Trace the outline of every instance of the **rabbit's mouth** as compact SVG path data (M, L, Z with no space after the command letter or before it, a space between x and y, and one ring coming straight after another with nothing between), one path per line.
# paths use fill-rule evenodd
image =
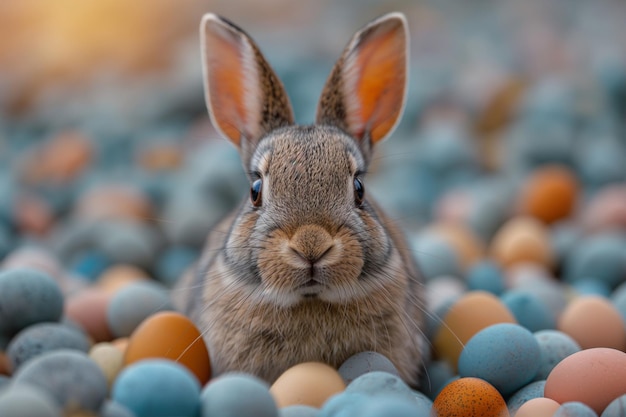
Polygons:
M310 280L302 284L297 287L297 292L303 297L307 299L316 298L326 289L326 285L314 279L310 279Z

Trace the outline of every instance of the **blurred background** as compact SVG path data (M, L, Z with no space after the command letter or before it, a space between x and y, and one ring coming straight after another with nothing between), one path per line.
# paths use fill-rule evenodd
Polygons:
M367 187L409 232L441 219L462 219L485 242L516 209L516 196L528 174L542 165L559 164L580 184L581 205L605 187L626 182L626 25L626 3L620 0L523 0L345 0L341 1L237 0L112 0L74 1L2 0L0 6L0 260L20 246L50 246L74 274L93 278L109 264L127 262L152 271L168 283L195 256L209 228L249 191L235 150L210 127L203 98L198 33L201 15L210 11L227 17L250 33L284 82L300 123L311 123L321 88L332 66L352 34L368 21L391 10L406 13L411 31L411 67L409 96L403 121L395 134L380 147Z

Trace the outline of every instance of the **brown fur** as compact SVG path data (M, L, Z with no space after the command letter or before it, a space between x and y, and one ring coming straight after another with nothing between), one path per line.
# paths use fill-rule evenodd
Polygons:
M255 46L254 53L260 79L250 95L263 102L260 138L229 138L239 146L245 168L252 182L259 177L263 180L261 204L258 208L245 198L239 209L221 223L209 237L205 250L195 269L181 283L178 304L201 328L208 346L215 374L231 371L250 372L271 382L293 364L318 360L337 367L350 356L363 351L376 351L386 356L394 363L405 380L415 386L422 363L423 291L419 273L402 235L367 195L361 206L355 199L354 178L364 176L370 156L370 140L351 136L349 124L341 122L346 116L341 92L334 91L341 82L341 58L330 78L320 103L320 123L312 126L274 125L265 119L291 113L287 100L275 77ZM379 19L357 34L344 54L360 52L352 49L380 25L398 26L398 42L404 42L404 20L396 15ZM221 25L241 36L242 42L253 42L236 27L211 14L205 24ZM254 131L260 126L242 126L242 131ZM220 115L229 115L228 109L220 109ZM207 72L215 63L209 60Z

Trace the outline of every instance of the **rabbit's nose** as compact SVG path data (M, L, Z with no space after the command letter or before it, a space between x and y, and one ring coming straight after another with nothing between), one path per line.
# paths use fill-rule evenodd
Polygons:
M291 238L289 244L290 249L300 258L312 266L320 261L331 252L335 246L333 238L323 227L316 225L306 225L298 228L295 233Z

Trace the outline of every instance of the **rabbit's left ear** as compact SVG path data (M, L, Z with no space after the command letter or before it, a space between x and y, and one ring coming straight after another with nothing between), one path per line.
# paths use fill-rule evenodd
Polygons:
M390 13L371 22L354 35L330 74L321 96L317 112L317 123L333 125L343 129L359 141L367 137L374 144L385 138L393 131L400 119L404 107L407 87L408 46L408 31L406 19L402 13Z
M203 17L200 29L202 51L205 94L207 106L214 126L226 137L239 148L245 160L249 157L257 142L262 136L277 128L292 124L294 120L292 108L282 83L267 62L252 38L234 24L219 16L209 13Z

